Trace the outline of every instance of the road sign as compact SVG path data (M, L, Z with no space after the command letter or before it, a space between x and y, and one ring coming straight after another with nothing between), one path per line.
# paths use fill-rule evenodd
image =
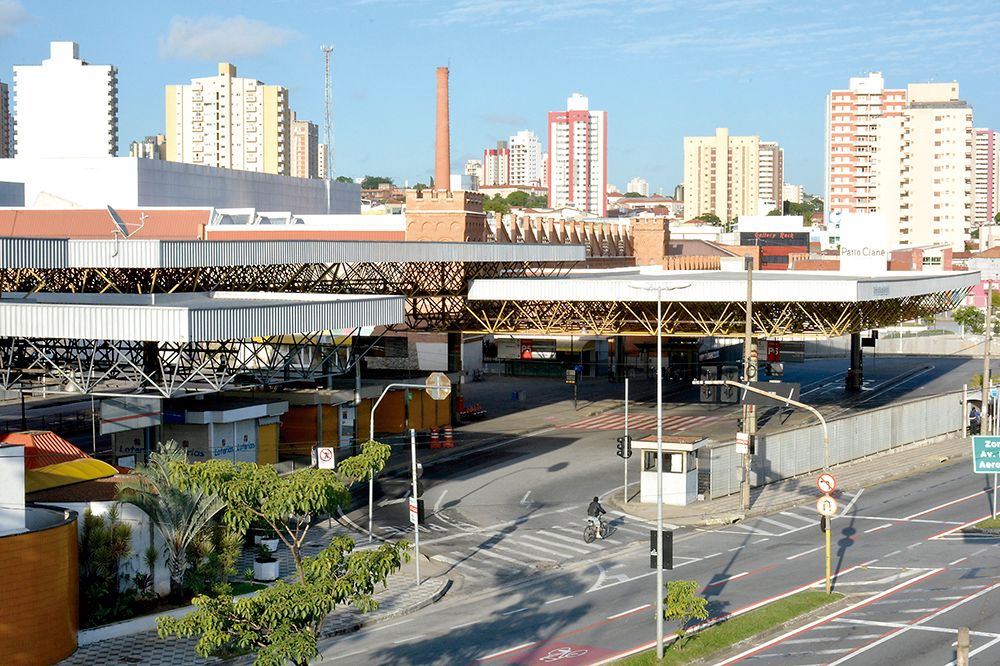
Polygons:
M823 472L817 477L817 486L820 491L825 494L831 494L836 488L836 481L832 474Z
M834 516L839 508L836 501L832 496L826 495L822 495L817 502L817 511L822 515L830 517Z
M451 381L446 375L440 372L433 372L425 381L426 386L425 391L433 400L442 400L448 397L451 392Z
M415 525L417 525L419 520L419 507L417 498L409 497L409 510L410 522Z
M742 444L737 442L735 446L735 450L738 455L745 455L749 453L749 444Z
M335 449L332 447L317 447L317 466L321 469L335 469L336 465L335 454Z
M973 460L975 473L1000 473L1000 437L994 436L973 436Z
M998 395L1000 395L1000 389L994 387L989 389L989 398L992 399L997 399Z
M565 384L576 384L577 380L577 372L574 370L567 369L565 373Z

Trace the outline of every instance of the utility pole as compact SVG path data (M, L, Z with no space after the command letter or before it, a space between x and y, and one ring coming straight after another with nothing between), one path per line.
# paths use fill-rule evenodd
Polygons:
M331 54L333 50L332 46L323 45L320 49L324 52L325 60L325 90L324 94L325 110L325 130L326 148L324 170L325 170L326 180L334 180L335 160L333 138L332 111L332 85L331 62Z
M744 370L743 381L748 384L757 378L756 356L752 333L752 275L753 261L752 257L747 257L746 272L747 289L746 300L746 315L744 337ZM744 454L742 464L743 470L741 488L741 506L744 513L750 510L750 488L751 456L750 451L756 432L756 419L755 406L750 404L743 404L743 431L751 437Z
M987 435L992 434L991 420L992 416L989 409L990 387L990 348L992 328L992 281L987 281L986 304L984 350L982 381L980 428L980 435ZM962 418L968 418L967 414Z

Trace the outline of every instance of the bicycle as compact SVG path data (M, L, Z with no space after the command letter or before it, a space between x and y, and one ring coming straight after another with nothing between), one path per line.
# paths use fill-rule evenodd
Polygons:
M585 543L591 543L597 538L597 531L593 523L588 520L587 524L584 529L583 536ZM608 522L602 517L599 518L600 526L600 532L602 536L606 536L608 533Z

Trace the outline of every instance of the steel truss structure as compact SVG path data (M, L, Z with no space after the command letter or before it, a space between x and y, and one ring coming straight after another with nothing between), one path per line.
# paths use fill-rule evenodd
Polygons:
M558 301L513 301L469 301L468 308L471 320L464 331L500 334L518 333L528 335L574 334L656 336L656 302ZM830 303L768 302L755 301L752 310L752 329L754 337L833 337L864 330L892 325L948 310L965 295L967 289L875 301ZM746 302L679 302L663 301L662 328L665 335L680 337L739 337L743 335L746 318Z

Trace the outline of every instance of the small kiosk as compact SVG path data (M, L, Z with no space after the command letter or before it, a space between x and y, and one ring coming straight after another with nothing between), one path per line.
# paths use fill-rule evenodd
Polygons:
M697 500L698 488L698 475L697 450L707 442L707 438L696 436L668 435L664 434L662 471L663 481L663 504L684 506ZM641 457L640 501L655 504L657 500L656 462L657 450L656 435L639 440L638 446Z

